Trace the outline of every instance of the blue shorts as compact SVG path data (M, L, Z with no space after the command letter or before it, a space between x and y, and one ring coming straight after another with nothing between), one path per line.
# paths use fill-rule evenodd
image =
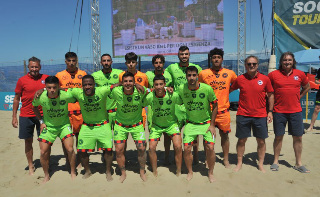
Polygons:
M253 132L253 136L257 138L264 139L268 138L267 118L268 117L252 117L237 115L236 118L236 137L241 139L251 137L251 128Z
M39 120L35 117L23 117L19 116L19 138L21 139L25 139L32 138L34 133L34 129L36 125L37 135L38 137L40 134L40 125Z
M274 132L276 136L282 136L285 134L285 130L287 122L288 122L288 133L289 135L298 136L302 136L304 133L304 127L303 123L302 112L292 113L275 113L274 111L273 116L273 118Z

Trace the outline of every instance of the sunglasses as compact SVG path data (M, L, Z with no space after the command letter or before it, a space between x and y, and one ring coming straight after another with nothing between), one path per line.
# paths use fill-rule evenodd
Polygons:
M255 66L259 63L247 63L248 66L252 66L251 65Z

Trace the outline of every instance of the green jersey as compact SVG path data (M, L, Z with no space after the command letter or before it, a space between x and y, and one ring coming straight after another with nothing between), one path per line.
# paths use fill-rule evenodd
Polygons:
M79 88L73 88L68 90L78 101L80 105L81 110L84 122L88 124L98 124L108 120L108 115L106 111L106 100L111 91L109 86L105 86L101 87L95 87L95 91L94 95L90 96L85 95L83 89Z
M166 85L167 87L171 87L173 85L172 82L172 78L170 73L166 71L164 71L163 75L165 78ZM147 71L145 74L147 75L149 84L149 88L154 88L153 85L153 80L155 76L155 75L154 71Z
M47 95L47 91L44 91L38 99L33 100L32 104L33 106L37 106L41 105L43 110L43 118L46 125L46 126L51 127L59 127L64 126L71 123L70 122L68 116L68 103L72 103L76 101L71 94L68 93L60 90L57 98L49 98Z
M116 69L113 68L110 73L104 73L102 70L92 73L93 78L94 76L95 82L98 87L107 85L108 86L112 85L113 84L119 83L119 74L123 72L122 70ZM116 107L116 102L108 97L106 103L107 101L106 108L108 110L117 108Z
M179 66L179 63L169 65L166 69L166 71L170 73L172 77L174 88L174 90L177 90L180 85L188 83L187 82L186 75L185 71L187 67L185 67ZM191 63L189 63L189 66L195 66L198 70L198 72L199 74L202 70L202 68L198 65Z
M198 90L189 90L188 88L188 84L185 84L179 87L178 92L179 95L182 100L179 101L185 105L186 111L187 120L193 123L203 123L209 120L211 120L211 116L212 114L210 104L211 103L217 102L217 99L213 90L209 85L200 82Z
M175 114L175 105L180 103L180 99L178 94L174 92L175 93L171 94L167 92L166 93L163 97L158 97L155 95L155 91L153 92L148 94L144 102L145 102L146 105L150 105L152 109L153 114L152 119L152 123L162 128L171 126L172 124L177 123L177 118Z
M142 102L144 98L146 95L146 88L143 89L145 89L144 93L139 93L135 87L132 95L126 95L123 90L123 87L115 87L112 91L109 97L112 99L116 100L117 106L117 112L115 118L116 121L123 124L124 125L132 125L137 123L142 120L142 109L144 106Z

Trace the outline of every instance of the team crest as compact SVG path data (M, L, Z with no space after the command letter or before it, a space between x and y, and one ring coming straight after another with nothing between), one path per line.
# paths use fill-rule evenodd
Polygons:
M81 145L83 144L83 140L81 139L79 139L78 144Z
M99 96L95 95L95 101L98 101L100 99Z
M93 100L91 98L87 100L89 101L87 102L92 103Z
M167 78L165 78L165 82L168 83L169 81L169 79Z
M298 76L294 76L294 80L299 80L299 77Z
M114 74L113 77L114 79L118 79L118 75L116 74Z
M132 101L132 97L127 97L127 101L130 102Z
M62 100L58 103L61 105L65 105L66 103L66 101L64 100Z
M78 75L78 79L82 79L83 76L82 75Z
M114 136L117 136L118 135L118 131L114 131Z
M259 84L257 85L263 85L263 81L261 80L260 79L257 83Z
M162 100L158 102L160 103L158 104L163 105L163 101Z
M195 98L196 98L196 94L192 94L192 97Z
M204 93L200 93L199 96L202 100L205 96L205 94Z
M140 100L140 96L138 95L136 96L135 96L134 100L136 101Z
M228 74L227 73L223 73L222 76L223 78L227 78L228 76Z
M142 78L140 77L138 77L137 80L138 82L142 82Z
M52 105L55 106L57 105L57 102L56 101L52 101Z
M44 128L41 133L42 134L46 134L47 133L47 129L45 128Z
M172 104L172 100L168 100L165 102L169 105Z
M45 84L45 80L42 80L41 83L44 84Z

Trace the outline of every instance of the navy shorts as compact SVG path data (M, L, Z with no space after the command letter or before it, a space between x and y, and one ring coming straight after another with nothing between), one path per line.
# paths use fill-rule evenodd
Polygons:
M21 139L25 139L32 138L34 133L34 128L36 125L37 134L39 137L40 133L40 125L39 120L35 117L23 117L19 116L19 138Z
M285 134L285 130L287 122L288 122L288 133L289 135L298 136L302 136L304 133L304 127L303 123L302 112L292 113L275 113L274 111L273 116L273 118L274 132L276 136L282 136Z
M319 89L316 95L316 98L315 105L320 105L320 91Z
M251 128L253 132L253 136L257 138L264 139L268 138L267 118L268 117L252 117L237 115L236 118L236 137L241 139L251 137Z

